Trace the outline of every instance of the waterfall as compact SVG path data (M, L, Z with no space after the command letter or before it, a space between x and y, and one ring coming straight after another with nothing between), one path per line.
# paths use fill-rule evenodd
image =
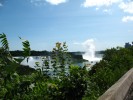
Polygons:
M102 59L95 56L95 49L94 40L93 39L89 39L84 42L82 44L85 49L85 54L83 54L83 59L85 59L89 61L100 61Z

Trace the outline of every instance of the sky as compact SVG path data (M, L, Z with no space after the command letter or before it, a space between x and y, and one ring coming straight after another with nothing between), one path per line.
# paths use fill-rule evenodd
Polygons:
M32 50L47 50L51 51L54 46L56 42L66 42L68 46L69 51L84 51L85 49L83 45L85 42L90 40L94 43L96 50L103 50L114 47L119 46L123 46L127 42L133 42L133 0L0 0L0 33L5 33L9 41L10 50L22 50L22 41L18 38L20 37L26 40L29 40Z

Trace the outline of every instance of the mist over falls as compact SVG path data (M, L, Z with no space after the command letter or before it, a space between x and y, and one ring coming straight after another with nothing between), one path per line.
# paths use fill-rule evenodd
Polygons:
M100 61L102 59L95 56L95 49L94 40L93 39L89 39L82 44L85 49L85 54L83 54L83 59L85 59L89 61Z

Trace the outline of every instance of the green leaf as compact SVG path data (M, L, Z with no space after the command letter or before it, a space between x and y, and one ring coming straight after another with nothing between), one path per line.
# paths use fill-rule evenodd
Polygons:
M31 48L30 50L30 44L28 40L25 40L20 37L19 38L24 41L22 42L23 48L23 53L25 58L29 56L30 56L31 53L30 52Z
M3 32L3 34L0 34L0 40L2 41L0 41L2 45L3 48L7 51L9 51L9 47L8 44L9 44L7 40L6 36Z

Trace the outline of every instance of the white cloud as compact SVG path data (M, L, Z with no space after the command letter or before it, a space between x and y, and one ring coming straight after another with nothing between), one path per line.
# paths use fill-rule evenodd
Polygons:
M0 2L0 7L3 6Z
M39 2L44 2L46 0L29 0L32 2L30 3Z
M97 6L95 7L107 6L111 6L112 4L121 2L123 0L85 0L85 1L82 5L85 7L92 7Z
M96 10L97 11L100 9L97 7Z
M30 2L37 6L46 5L46 2L51 4L52 5L59 5L59 4L67 2L67 0L30 0Z
M112 10L110 9L104 9L103 12L108 14L112 14Z
M45 4L45 0L30 0L30 2L36 6L46 5Z
M133 21L133 16L124 16L122 20L124 22Z
M67 0L47 0L45 1L53 5L56 5L67 2Z
M128 13L133 14L133 0L132 2L128 2L126 3L122 2L119 6L123 11Z

